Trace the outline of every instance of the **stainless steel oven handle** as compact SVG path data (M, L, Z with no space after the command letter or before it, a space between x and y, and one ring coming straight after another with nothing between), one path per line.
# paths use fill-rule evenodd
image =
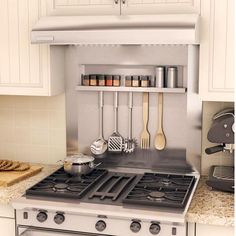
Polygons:
M81 232L76 232L63 230L44 228L30 226L26 226L18 225L17 228L17 236L100 236L97 234ZM99 235L102 236L107 236L105 235Z

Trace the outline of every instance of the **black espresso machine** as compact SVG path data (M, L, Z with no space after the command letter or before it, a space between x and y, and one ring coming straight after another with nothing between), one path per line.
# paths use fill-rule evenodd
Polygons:
M210 142L214 143L218 143L218 145L211 147L205 149L205 152L209 155L219 152L227 152L233 155L234 153L234 134L235 130L234 121L234 111L233 107L228 109L224 109L213 116L213 122L207 137ZM207 185L217 190L229 192L234 192L234 167L230 166L211 166L209 173L209 177L207 181L206 180Z

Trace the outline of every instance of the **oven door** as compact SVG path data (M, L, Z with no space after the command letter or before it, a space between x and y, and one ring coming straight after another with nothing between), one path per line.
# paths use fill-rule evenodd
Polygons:
M17 236L111 236L113 235L95 234L91 233L87 233L63 230L53 229L44 228L28 226L23 226L19 225L21 226L17 226Z

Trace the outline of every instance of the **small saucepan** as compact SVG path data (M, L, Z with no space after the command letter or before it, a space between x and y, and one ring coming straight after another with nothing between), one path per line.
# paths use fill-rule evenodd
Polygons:
M102 163L99 163L95 165L94 162L94 157L90 156L87 156L83 154L77 154L75 155L66 157L63 162L63 165L65 172L69 173L69 174L74 176L83 175L89 174L92 170L101 164Z

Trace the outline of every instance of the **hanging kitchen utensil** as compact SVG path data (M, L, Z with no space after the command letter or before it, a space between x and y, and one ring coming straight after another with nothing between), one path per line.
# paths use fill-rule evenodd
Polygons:
M108 142L108 151L118 153L122 152L123 148L123 137L119 134L118 129L118 92L115 92L114 95L114 115L115 129L112 135L109 137Z
M154 145L157 150L163 150L165 148L166 144L166 139L163 130L163 93L159 93L158 96L158 127L156 136L154 141Z
M128 122L129 122L128 125L128 137L129 138L125 139L124 146L124 152L129 153L133 152L135 148L137 145L137 140L132 138L132 116L133 100L133 96L132 92L129 92L129 105Z
M103 103L104 105L103 98L103 93L104 92L100 91L99 96L99 135L98 139L93 142L90 147L91 151L93 154L98 156L104 154L106 151L108 146L106 141L103 136Z
M149 98L149 94L146 92L144 92L143 95L143 130L141 134L141 149L149 149L150 145L150 133L148 131L148 118Z

